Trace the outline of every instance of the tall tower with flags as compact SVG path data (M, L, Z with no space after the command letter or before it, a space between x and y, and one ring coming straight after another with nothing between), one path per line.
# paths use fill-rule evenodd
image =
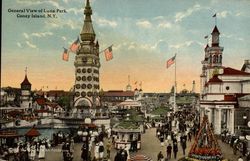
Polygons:
M91 17L92 11L89 0L87 0L84 11L84 23L80 35L80 40L81 38L80 44L76 53L74 65L75 65L75 75L74 98L74 107L83 111L87 111L91 112L91 110L100 105L99 92L99 70L100 66L99 51L99 46L98 41L94 39L96 36L93 27Z
M31 92L31 84L28 79L27 74L27 67L25 70L25 77L22 83L21 84L21 90L20 105L22 107L31 108L32 103Z
M219 37L220 33L216 25L215 26L211 34L212 36L212 41L211 45L207 44L204 50L205 52L205 56L203 61L202 62L202 74L200 75L201 79L201 94L205 94L203 93L205 92L203 87L205 86L207 81L213 77L215 75L220 73L220 70L222 70L222 58L223 50L224 48L219 45Z

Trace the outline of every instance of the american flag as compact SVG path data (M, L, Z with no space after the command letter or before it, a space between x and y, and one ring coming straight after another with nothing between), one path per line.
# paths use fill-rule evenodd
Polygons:
M112 48L112 46L108 47L107 50L106 48L104 52L105 56L107 62L108 61L112 59L113 59Z
M166 64L166 68L168 68L173 64L175 63L175 59L176 55L174 56L168 60L167 60Z
M69 58L68 49L64 48L64 52L63 53L62 58L64 61L68 61Z
M70 45L70 50L75 53L77 50L80 42L79 37L72 43L71 47Z

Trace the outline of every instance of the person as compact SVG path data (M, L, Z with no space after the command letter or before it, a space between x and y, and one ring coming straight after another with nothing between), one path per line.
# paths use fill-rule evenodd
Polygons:
M99 156L100 160L102 160L104 155L104 146L102 141L100 141L99 146Z
M84 161L88 160L88 147L86 146L88 146L85 142L82 146L81 151L82 149L81 157L83 160Z
M160 151L157 156L157 161L163 161L164 157L162 153L162 151Z
M170 143L167 147L167 159L171 159L171 155L172 147Z
M238 161L243 161L243 160L241 155L238 159Z
M45 148L46 150L45 145L44 143L40 145L39 153L38 158L40 159L44 159L45 157Z
M95 147L94 148L94 155L97 160L99 160L99 156L100 158L99 153L99 143L96 143Z
M108 158L110 158L111 148L111 142L110 139L106 145L107 157Z
M181 142L181 144L183 151L183 155L185 156L186 143L185 139L184 141Z
M130 149L128 145L125 145L125 149L124 149L126 152L127 156L127 160L130 160L130 156L129 149Z
M34 144L32 144L30 148L30 158L31 160L35 160L36 154L36 148Z
M178 147L177 142L174 142L173 147L174 157L176 160L178 149Z

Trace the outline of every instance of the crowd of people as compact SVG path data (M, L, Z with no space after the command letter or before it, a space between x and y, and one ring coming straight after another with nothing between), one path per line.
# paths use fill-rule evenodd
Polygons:
M186 155L187 141L191 142L193 135L194 137L197 133L199 128L199 118L195 116L197 116L194 112L186 111L179 111L166 117L162 122L163 123L159 125L156 130L156 135L160 141L161 146L165 146L166 150L165 157L164 156L164 152L160 151L157 156L158 161L168 160L172 158L172 157L176 159L179 151L182 151L184 157ZM181 150L177 147L179 147L180 144Z
M2 145L0 148L0 152L1 158L5 160L22 161L31 161L36 159L36 158L40 159L44 159L45 157L46 152L45 151L51 147L51 144L49 140L48 139L44 139L40 140L40 139L37 141L21 141L17 143L13 144L13 146Z

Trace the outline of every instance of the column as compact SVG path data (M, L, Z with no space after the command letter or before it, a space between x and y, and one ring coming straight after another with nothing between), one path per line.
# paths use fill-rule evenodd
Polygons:
M234 124L235 120L234 119L234 115L235 109L231 109L230 111L231 117L230 116L231 129L229 129L231 132L231 134L234 134L235 130L234 132Z
M215 117L216 115L215 121L215 123L214 128L215 126L214 130L215 134L220 134L221 132L221 109L217 109L215 112Z

